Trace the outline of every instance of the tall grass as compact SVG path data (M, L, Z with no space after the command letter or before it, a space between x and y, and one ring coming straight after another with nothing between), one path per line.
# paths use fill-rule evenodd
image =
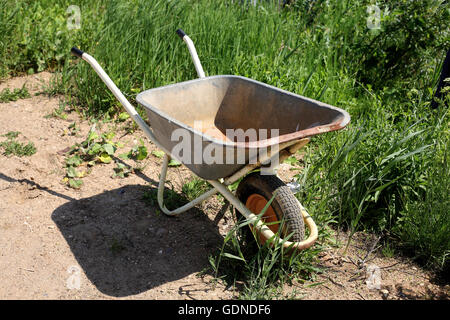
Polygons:
M316 34L306 29L304 24L297 14L279 8L278 1L266 1L263 7L243 6L226 1L134 1L126 2L117 0L109 2L106 8L104 26L94 46L88 46L87 50L98 59L110 76L131 100L141 90L181 81L197 78L186 45L176 37L175 30L180 27L188 33L194 42L207 75L224 74L237 74L256 79L279 87L315 98L343 104L352 89L353 84L345 69L338 69L340 52L334 52L326 46L330 39L321 35L321 28ZM88 65L80 63L75 70L64 73L74 72L74 93L87 112L91 114L110 112L114 113L119 107L115 100Z
M359 230L368 230L393 237L409 248L414 244L414 256L441 271L448 263L448 254L450 246L448 235L449 219L448 185L449 175L447 164L448 152L448 129L449 115L446 109L430 110L429 103L431 96L417 100L414 106L415 110L399 119L383 107L369 114L373 121L366 118L354 119L352 123L345 131L317 138L318 142L312 145L314 149L305 160L307 168L297 177L303 184L304 192L298 196L310 206L315 214L327 214L337 218L337 226L350 228L351 234ZM436 199L441 201L438 206Z

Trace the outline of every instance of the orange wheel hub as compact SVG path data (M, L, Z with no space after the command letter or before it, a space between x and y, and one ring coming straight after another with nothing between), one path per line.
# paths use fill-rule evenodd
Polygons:
M268 200L264 197L258 194L253 194L248 197L246 202L246 206L253 214L259 215L267 204ZM272 232L277 233L279 229L279 223L277 223L279 220L275 213L275 212L271 205L270 205L264 213L261 218L262 222L269 224L268 227ZM264 244L267 239L260 233L258 232L260 243ZM252 224L250 227L253 230Z

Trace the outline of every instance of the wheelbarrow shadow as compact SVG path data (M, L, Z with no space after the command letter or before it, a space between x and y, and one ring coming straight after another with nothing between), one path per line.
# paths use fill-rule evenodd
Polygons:
M143 195L147 192L155 192L155 188L138 185L129 185L87 198L70 201L56 209L52 214L52 219L58 227L88 279L104 294L117 297L122 297L141 293L165 283L177 280L204 270L209 266L208 256L223 243L223 237L219 234L217 224L209 219L203 212L195 208L177 217L168 217L161 213L158 207L143 200Z

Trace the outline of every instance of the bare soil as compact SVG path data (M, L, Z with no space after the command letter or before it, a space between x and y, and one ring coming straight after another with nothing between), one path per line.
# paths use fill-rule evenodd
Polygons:
M0 156L0 299L235 299L239 293L216 281L205 271L209 266L208 258L223 242L223 237L234 223L233 213L215 196L178 217L168 217L161 213L157 206L144 198L157 189L161 159L151 155L139 163L129 160L124 162L142 168L125 178L114 177L115 163L95 165L91 173L86 176L80 189L70 188L65 180L65 149L85 139L92 125L75 112L69 112L67 118L48 117L60 104L63 97L48 97L43 94L36 95L53 75L45 72L39 74L10 79L0 84L0 90L20 88L25 84L31 94L31 98L0 104L0 135L13 131L20 131L19 140L36 144L37 152L30 157ZM395 256L388 258L382 255L380 247L371 252L372 239L364 234L357 234L347 254L343 255L343 247L331 247L321 253L318 265L324 271L315 276L314 281L296 281L284 289L286 297L305 299L449 299L449 285L435 283L433 274L425 271L407 259ZM128 134L126 128L132 126L131 120L123 122L96 123L99 132L116 131L116 141L121 141L125 146L115 154L127 152L143 138L150 152L157 149L138 131ZM182 166L169 169L166 188L181 192L181 186L193 178L188 169ZM371 264L380 267L381 286L370 290L367 284ZM297 173L290 165L283 164L279 172L280 177L287 182ZM346 234L340 233L340 241L345 244ZM68 128L75 122L77 130ZM0 136L0 143L7 139Z

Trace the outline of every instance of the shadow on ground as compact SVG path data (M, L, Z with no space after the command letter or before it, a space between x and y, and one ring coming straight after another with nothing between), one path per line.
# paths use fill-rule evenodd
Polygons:
M217 224L209 219L203 212L195 208L176 217L165 216L156 206L143 200L144 193L156 190L152 187L137 185L129 185L121 188L105 192L91 197L78 200L73 199L55 210L52 214L52 218L69 245L76 259L88 278L102 293L112 296L121 297L140 293L165 283L173 281L201 271L209 266L208 256L223 243L223 237L219 234Z

